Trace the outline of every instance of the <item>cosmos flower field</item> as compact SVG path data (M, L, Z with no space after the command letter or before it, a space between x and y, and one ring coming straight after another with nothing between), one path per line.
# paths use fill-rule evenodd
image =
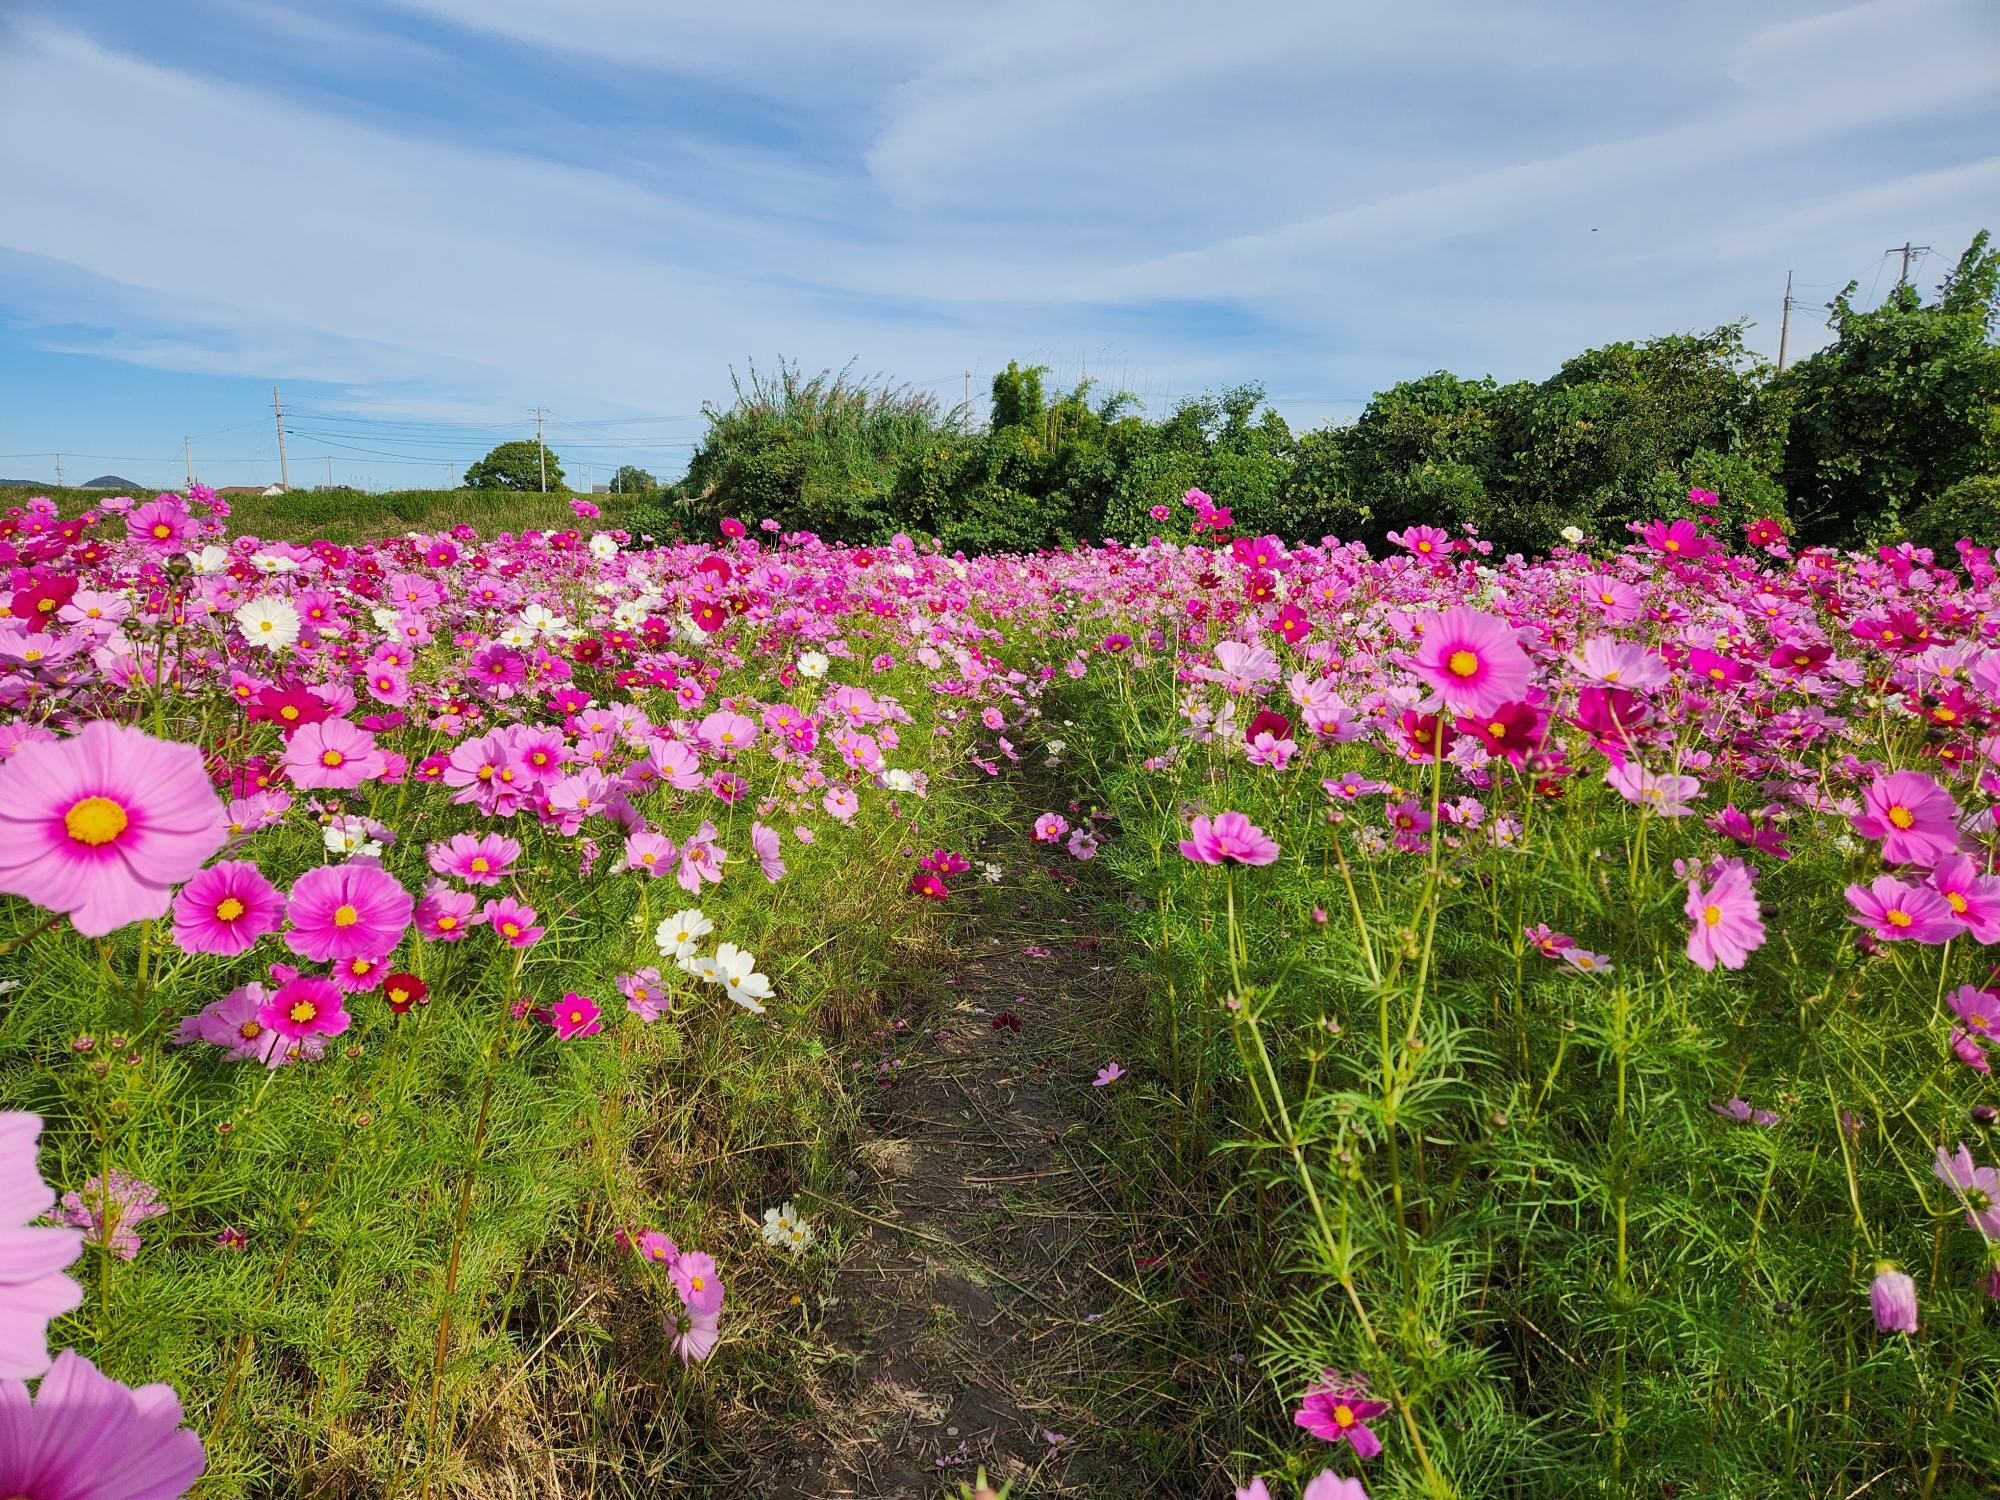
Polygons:
M655 1445L697 1444L722 1405L781 1423L790 1313L838 1245L839 1103L858 1083L849 1039L902 969L936 951L975 882L1070 893L1084 864L1143 1000L1103 1022L1104 1054L1060 1059L1107 1131L1170 1149L1208 1205L1200 1265L1145 1265L1128 1287L1193 1371L1232 1368L1226 1401L1186 1380L1182 1467L1132 1456L1111 1409L1076 1441L1162 1493L1252 1496L1984 1495L2000 1482L2000 1109L1988 1052L2000 1035L2000 595L1986 549L1798 550L1773 520L1725 536L1698 490L1682 514L1527 560L1428 526L1363 545L1234 535L1226 501L1193 491L1152 540L1028 556L960 557L912 541L845 547L753 519L669 549L599 530L432 534L347 546L229 536L222 502L201 489L69 515L37 502L0 520L0 1182L0 1497L533 1493L562 1390L643 1405ZM1211 1347L1201 1307L1225 1302L1254 1342ZM1001 822L1036 858L992 860Z

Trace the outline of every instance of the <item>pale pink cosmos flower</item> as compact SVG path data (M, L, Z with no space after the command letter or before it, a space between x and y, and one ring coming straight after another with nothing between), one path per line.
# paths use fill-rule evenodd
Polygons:
M771 884L783 878L787 870L781 851L780 836L777 831L753 819L750 837L753 850L765 879Z
M37 1144L43 1121L39 1115L21 1112L0 1113L0 1379L17 1380L38 1376L50 1368L46 1331L49 1321L73 1310L81 1303L82 1288L62 1271L80 1256L84 1237L76 1229L43 1227L34 1223L52 1210L57 1198L39 1173Z
M1683 817L1693 812L1692 799L1699 795L1702 785L1696 777L1680 774L1651 772L1634 760L1607 769L1604 780L1628 801L1666 817Z
M198 1434L181 1426L182 1410L172 1387L161 1383L130 1388L101 1374L88 1359L65 1349L32 1396L18 1380L0 1382L0 1423L8 1437L0 1446L0 1493L66 1500L175 1500L186 1493L205 1468L205 1454Z
M679 851L673 840L646 829L629 834L625 842L623 863L626 868L640 870L655 879L666 874L677 864Z
M1584 678L1642 693L1665 684L1671 676L1666 662L1658 655L1637 643L1603 636L1589 638L1572 660Z
M75 737L24 742L0 766L0 890L67 916L81 935L99 938L129 923L165 914L175 886L195 875L226 839L225 812L195 746L162 741L137 729L99 720L87 723Z
M151 1184L115 1168L108 1175L92 1175L80 1189L64 1194L57 1216L63 1223L82 1231L83 1243L101 1247L122 1260L134 1260L142 1244L136 1226L169 1211Z
M2000 1240L2000 1173L1991 1168L1975 1164L1969 1149L1961 1141L1955 1154L1948 1154L1942 1146L1937 1147L1934 1172L1953 1191L1966 1211L1966 1223L1989 1241Z
M1213 816L1197 815L1191 822L1191 837L1179 843L1180 852L1189 860L1210 864L1232 861L1251 866L1267 865L1279 857L1279 845L1240 812L1228 811Z
M1749 954L1764 944L1765 930L1750 873L1740 861L1727 861L1705 889L1699 876L1689 878L1685 911L1690 921L1687 949L1689 959L1707 972L1719 965L1728 969L1743 969Z
M720 883L725 854L715 842L716 832L711 822L705 821L682 848L677 881L688 893L698 895L704 883Z

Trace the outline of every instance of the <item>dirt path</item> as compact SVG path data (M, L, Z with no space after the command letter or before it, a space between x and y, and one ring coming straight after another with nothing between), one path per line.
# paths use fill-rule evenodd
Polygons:
M801 1209L848 1232L819 1327L824 1361L807 1377L808 1411L767 1455L747 1493L805 1497L934 1497L981 1466L1034 1498L1103 1492L1090 1481L1118 1442L1086 1407L1091 1385L1089 1350L1118 1291L1105 1272L1131 1263L1132 1223L1105 1188L1105 1156L1091 1145L1113 1101L1091 1081L1107 1061L1118 980L1108 945L1079 928L1075 899L1042 872L1071 860L1022 841L998 853L1008 878L997 888L960 876L952 900L976 903L959 936L960 954L886 1029L842 1201L800 1200ZM1029 900L1015 882L1057 893Z

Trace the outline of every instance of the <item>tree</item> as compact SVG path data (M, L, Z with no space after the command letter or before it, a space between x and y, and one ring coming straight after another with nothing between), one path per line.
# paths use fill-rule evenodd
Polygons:
M558 491L564 487L564 476L557 456L552 449L546 452L546 486L543 479L543 450L532 439L502 442L465 471L464 482L468 488L531 492L543 490Z
M627 494L649 494L661 488L654 475L642 468L630 465L624 465L617 469L609 486L614 493Z
M1852 304L1853 281L1828 306L1836 341L1779 377L1793 403L1782 474L1804 540L1842 543L1893 534L1920 506L1967 478L2000 470L2000 350L1993 342L2000 284L2000 253L1989 249L1989 234L1982 230L1963 254L1932 304L1925 304L1916 288L1900 283L1877 310L1861 311Z

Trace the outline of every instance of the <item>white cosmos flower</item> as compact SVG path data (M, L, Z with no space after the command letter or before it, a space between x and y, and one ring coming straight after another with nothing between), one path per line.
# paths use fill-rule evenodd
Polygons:
M773 990L769 977L756 971L755 956L731 943L725 942L719 946L713 960L717 973L717 982L723 983L731 1000L754 1013L762 1014L766 1008L761 1002L772 997Z
M301 619L296 609L286 600L274 598L258 598L241 606L233 613L233 619L249 644L266 650L275 651L295 643L300 633Z
M517 624L498 634L496 639L507 646L517 649L525 649L534 643L535 633L524 625Z
M881 783L886 789L894 792L903 793L914 791L916 786L915 778L909 771L900 769L885 769L881 774Z
M642 602L635 600L627 600L616 606L612 612L612 619L615 624L624 629L634 629L643 624L649 611Z
M711 954L694 954L679 960L680 966L695 978L707 983L723 983L724 979L718 961L718 956Z
M196 551L189 551L185 555L196 572L203 575L218 575L227 569L231 555L227 549L219 545L209 544Z
M600 532L592 535L588 544L591 554L601 561L609 561L618 554L618 544L609 534Z
M980 864L982 878L989 884L998 884L1003 877L1004 871L998 863L987 861Z
M396 610L384 607L378 607L370 611L371 618L378 629L385 631L393 631L398 628L400 616Z
M333 819L324 830L324 845L330 853L345 856L379 857L383 849L382 843L370 836L366 820L350 816Z
M1574 544L1582 541L1584 534L1581 528L1571 525L1563 528L1560 534L1565 541Z
M809 679L818 679L825 675L829 666L829 661L826 655L817 651L808 651L801 654L797 662L797 670L803 676Z
M656 931L656 943L663 957L680 960L692 957L698 947L700 939L713 931L713 924L699 908L679 910L662 921Z
M259 552L252 555L251 563L258 571L266 575L276 575L296 571L300 565L295 559L265 552Z
M809 1247L814 1237L812 1227L797 1211L793 1203L787 1201L778 1207L767 1209L763 1217L762 1235L766 1242L776 1248L787 1249L796 1255Z

